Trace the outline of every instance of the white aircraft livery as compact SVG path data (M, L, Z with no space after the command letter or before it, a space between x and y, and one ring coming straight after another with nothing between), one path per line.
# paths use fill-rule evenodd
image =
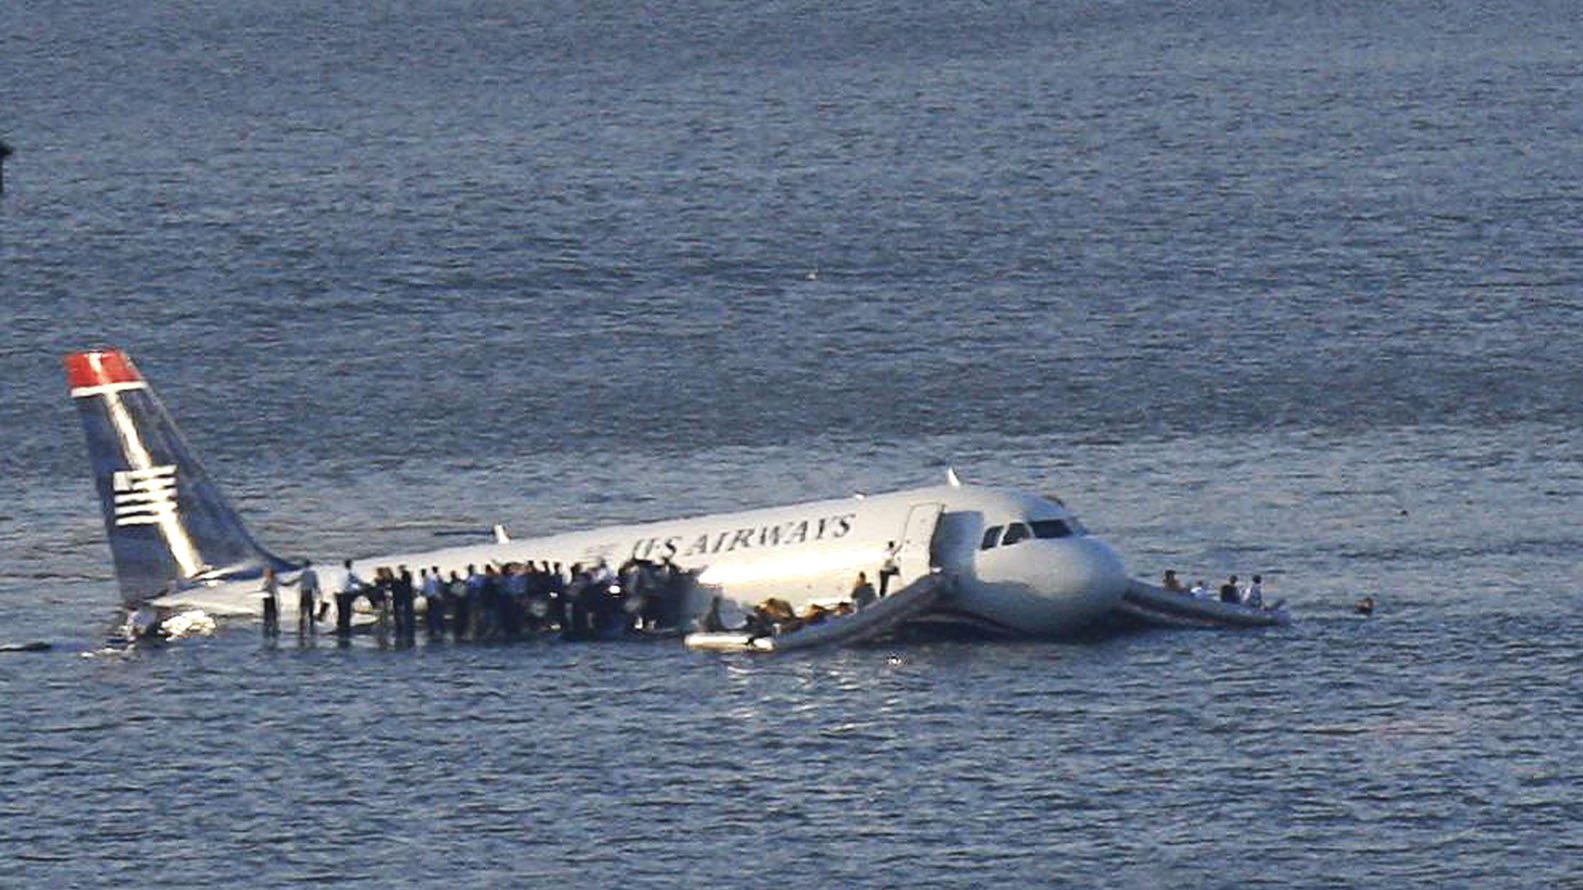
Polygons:
M499 533L493 542L358 560L356 568L365 579L376 566L439 567L442 573L527 561L571 566L662 559L698 575L685 607L688 615L699 616L717 596L744 609L776 596L796 608L849 600L857 573L893 591L934 572L949 581L933 617L1004 635L1043 637L1066 636L1110 615L1130 583L1120 558L1110 546L1088 532L1060 500L1023 492L963 484L950 472L946 484L884 494L512 540ZM260 576L272 567L288 585L300 566L274 555L258 543L198 462L171 418L129 357L118 349L72 353L64 359L69 389L82 419L120 590L127 605L151 604L160 609L202 609L216 615L254 616L261 612ZM331 591L337 581L332 571L324 579Z

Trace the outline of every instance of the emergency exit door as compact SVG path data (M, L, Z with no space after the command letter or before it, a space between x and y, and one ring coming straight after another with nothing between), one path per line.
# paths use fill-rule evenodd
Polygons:
M910 508L894 560L897 576L889 587L892 592L929 573L933 564L932 543L937 526L944 507L942 503L913 504Z

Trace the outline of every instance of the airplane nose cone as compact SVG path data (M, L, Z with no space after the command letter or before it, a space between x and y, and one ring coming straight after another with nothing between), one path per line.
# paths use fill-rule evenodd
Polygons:
M1070 592L1098 611L1112 608L1119 602L1129 583L1124 564L1118 553L1110 545L1097 538L1087 537L1075 542L1076 546L1065 556L1062 576L1070 579Z
M1022 633L1037 636L1057 636L1077 630L1110 614L1119 604L1129 582L1121 558L1105 541L1086 536L1053 540L1044 539L982 551L977 567L978 578L959 593L958 607Z

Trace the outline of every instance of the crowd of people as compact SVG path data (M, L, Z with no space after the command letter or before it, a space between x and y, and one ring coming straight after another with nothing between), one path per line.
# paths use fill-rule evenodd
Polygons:
M1207 584L1201 579L1188 588L1179 578L1175 569L1165 571L1162 585L1165 590L1201 599L1211 600L1216 599L1224 603L1239 604L1262 609L1264 604L1263 599L1262 576L1258 574L1253 575L1250 583L1244 586L1239 584L1238 576L1233 574L1216 589Z
M872 605L882 597L868 580L866 572L858 572L848 599L829 605L810 603L800 612L796 611L788 601L774 596L751 608L740 628L728 628L721 619L721 598L716 596L701 623L702 630L712 632L729 631L746 633L751 637L768 637L792 632L855 613Z
M392 634L398 643L412 643L420 631L433 640L449 635L458 640L510 640L551 631L573 640L610 639L641 632L658 633L678 628L695 575L668 562L631 559L613 571L603 560L589 566L523 560L498 565L491 563L443 573L438 566L420 568L416 577L406 565L376 567L366 580L347 559L341 577L326 599L312 564L306 562L296 578L299 636L311 637L334 605L336 634L345 638L351 634L356 612L373 614L375 628L383 640ZM266 569L262 581L264 634L271 637L279 635L279 598L282 585L273 569Z

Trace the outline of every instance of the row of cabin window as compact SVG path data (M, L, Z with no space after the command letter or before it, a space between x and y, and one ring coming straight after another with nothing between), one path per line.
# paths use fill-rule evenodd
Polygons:
M986 528L980 548L987 550L999 545L1008 546L1032 538L1062 538L1072 536L1073 530L1063 520L1051 520L1033 521L1029 523L1014 522L1004 527L997 525Z

